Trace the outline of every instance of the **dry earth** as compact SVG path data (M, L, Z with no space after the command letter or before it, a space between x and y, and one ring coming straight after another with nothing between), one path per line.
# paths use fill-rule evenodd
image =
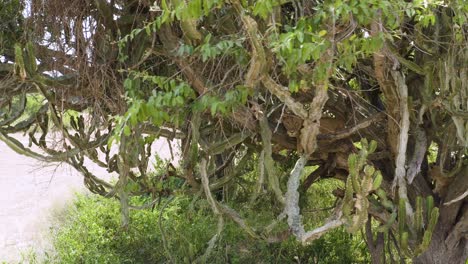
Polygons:
M21 258L21 253L33 248L37 251L50 247L49 239L47 230L53 225L52 217L53 212L59 210L72 200L75 192L85 192L81 175L69 166L65 164L42 164L33 159L17 154L0 141L0 262L17 263ZM170 152L166 141L157 141L152 149L157 152L165 159L170 158ZM95 166L90 169L97 175L108 179L112 177L103 169ZM23 138L23 144L27 141Z

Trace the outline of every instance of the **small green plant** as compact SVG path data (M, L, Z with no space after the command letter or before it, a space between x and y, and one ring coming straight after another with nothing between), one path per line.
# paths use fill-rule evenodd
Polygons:
M367 156L375 151L377 147L377 143L374 140L369 143L366 139L362 139L361 144L361 148L359 154L351 154L348 159L349 169L349 175L346 182L345 196L343 202L343 214L346 220L346 224L345 225L348 231L354 233L361 229L368 220L368 212L369 202L368 197L371 192L379 189L382 179L381 173L372 166L367 164Z

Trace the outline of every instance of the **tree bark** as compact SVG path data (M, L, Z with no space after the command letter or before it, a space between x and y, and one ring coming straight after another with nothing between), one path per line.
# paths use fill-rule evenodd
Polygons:
M376 239L373 238L373 235L371 227L372 224L370 216L366 224L365 230L366 238L366 242L368 246L371 257L371 260L373 264L378 264L383 263L384 253L384 233L378 232L377 235Z
M413 259L413 264L426 264L430 263L433 264L465 264L468 258L468 245L466 237L460 239L457 245L449 247L446 242L448 236L457 222L459 214L463 213L463 207L466 211L466 206L462 206L463 201L446 206L440 206L441 211L438 223L432 237L431 243L428 249L422 254L420 256Z

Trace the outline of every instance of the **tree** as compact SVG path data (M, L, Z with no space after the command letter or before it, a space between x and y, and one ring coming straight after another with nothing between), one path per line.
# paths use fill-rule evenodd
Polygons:
M183 192L198 193L203 191L222 227L224 217L232 219L254 237L261 237L224 203L233 192L221 191L239 188L238 182L254 167L244 165L249 161L258 161L257 182L248 188L252 200L265 195L261 191L266 184L276 207L282 210L279 219L288 223L290 234L306 244L331 229L344 225L350 233L365 229L373 262L380 263L397 251L400 258L413 258L413 263L462 263L468 256L466 237L468 225L467 195L468 99L467 3L462 0L428 1L375 0L357 1L298 1L274 0L244 1L194 0L190 1L54 0L8 0L1 3L0 59L0 138L19 153L44 161L69 163L83 174L86 186L94 193L120 198L124 225L128 224L129 195L165 193L175 190L162 190L148 171L152 143L156 138L179 139L181 143L181 171L169 165L165 176L182 178L186 183ZM338 202L329 220L323 227L310 231L305 230L300 212L309 205L300 203L300 198L313 183L325 178L336 178L345 182L345 188L334 191ZM84 158L120 175L115 186L98 178L85 167ZM35 152L15 139L14 132L27 131L31 141L43 151ZM60 132L61 140L51 144L46 140L52 126ZM305 167L312 165L319 167L308 175L302 175ZM31 107L32 96L42 100L40 107ZM110 150L112 145L119 147L115 155Z

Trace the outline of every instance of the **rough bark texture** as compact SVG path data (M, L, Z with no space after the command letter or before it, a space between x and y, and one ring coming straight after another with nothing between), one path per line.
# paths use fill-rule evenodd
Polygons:
M421 264L430 263L442 264L443 263L464 263L468 258L468 245L466 235L468 231L467 207L468 205L466 199L449 205L444 205L444 199L443 197L437 202L440 209L440 216L435 230L434 230L431 243L428 249L421 255L413 259L413 263ZM427 190L427 187L423 186L427 183L420 181L414 181L412 190ZM468 168L467 166L454 177L459 178L464 178L466 183L466 171ZM451 185L448 191L450 193L456 193L460 186Z
M451 232L456 222L462 208L461 202L448 206L442 206L438 224L435 231L434 231L431 243L427 251L417 258L413 259L413 263L420 264L432 263L436 264L453 263L458 263L463 264L468 258L468 246L466 238L461 238L458 244L454 245L446 245L447 235ZM462 220L466 221L466 218Z

